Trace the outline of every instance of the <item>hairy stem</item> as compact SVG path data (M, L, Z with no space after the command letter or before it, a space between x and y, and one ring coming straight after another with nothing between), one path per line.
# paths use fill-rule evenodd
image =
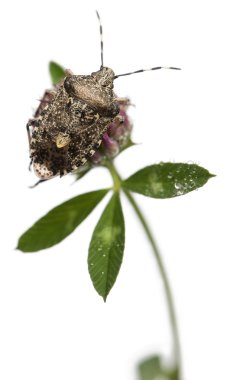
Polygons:
M146 235L152 247L154 254L163 283L167 305L169 317L172 333L173 343L174 363L178 369L178 380L180 379L181 359L180 344L176 317L172 293L169 281L166 270L163 263L159 250L152 233L143 215L134 198L128 190L124 189L123 190L126 196L132 206L142 225L144 229ZM108 161L108 164L106 165L110 172L114 182L114 190L115 188L119 189L122 181L121 178L112 162Z

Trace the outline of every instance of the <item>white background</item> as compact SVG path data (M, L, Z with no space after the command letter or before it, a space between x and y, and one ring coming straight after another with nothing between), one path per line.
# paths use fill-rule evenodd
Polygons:
M107 200L103 201L86 221L69 237L56 247L34 254L23 254L15 249L18 237L35 221L53 207L77 194L110 185L109 174L100 168L73 186L71 176L50 181L32 190L27 187L36 181L35 175L28 172L28 146L25 126L45 88L50 86L47 65L49 60L55 60L78 74L88 74L99 68L100 60L98 23L94 12L97 8L101 14L104 31L104 63L118 73L161 65L180 66L182 71L158 71L116 79L115 90L119 96L129 96L136 107L130 110L134 125L133 139L141 144L122 154L115 162L123 177L148 164L161 161L196 162L218 175L199 191L171 200L154 200L140 196L136 197L146 215L159 243L173 288L180 330L185 380L193 380L226 378L227 309L226 304L227 271L226 244L226 205L227 183L226 178L227 74L226 42L227 30L225 1L174 0L144 1L58 1L9 1L0 5L1 64L1 132L0 137L1 173L0 320L0 379L5 380L71 380L75 379L120 380L136 379L136 363L145 356L160 352L167 358L170 354L171 338L161 282L149 245L131 209L123 198L127 232L126 250L121 272L105 305L94 290L87 271L87 251L92 230Z

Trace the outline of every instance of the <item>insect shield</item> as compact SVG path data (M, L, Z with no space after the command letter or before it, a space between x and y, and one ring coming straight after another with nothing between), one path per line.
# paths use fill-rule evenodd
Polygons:
M31 163L35 173L40 179L39 183L54 177L58 175L62 176L76 170L83 165L89 158L93 156L101 144L103 136L112 122L116 126L120 126L124 121L120 112L121 104L127 105L128 99L117 98L113 91L113 83L116 78L146 71L162 69L163 68L180 70L178 68L172 67L155 67L145 70L143 69L123 74L115 75L112 69L103 66L103 40L102 27L98 11L97 15L100 25L101 61L101 69L87 76L81 75L74 75L69 69L65 73L65 77L52 91L46 91L42 100L33 118L28 121L27 125L27 129L29 141Z

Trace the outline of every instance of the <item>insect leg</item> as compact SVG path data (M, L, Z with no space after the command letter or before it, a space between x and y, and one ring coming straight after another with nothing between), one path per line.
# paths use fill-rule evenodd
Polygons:
M29 119L28 123L26 125L27 133L28 137L29 145L30 146L32 136L31 132L30 127L34 127L35 125L36 123L37 125L37 119L33 118L34 119ZM28 167L28 170L31 171L31 167L33 162L33 159L31 159Z
M114 98L114 101L117 101L121 106L121 104L123 105L127 105L125 106L130 105L131 105L130 100L129 98L124 97L120 98L122 97L120 97Z
M31 138L31 134L30 127L35 125L34 124L35 119L29 119L28 123L26 125L27 132L29 144L30 146Z
M116 127L117 127L124 122L124 116L123 116L119 114L114 118L113 122L115 123Z
M33 163L33 159L31 159L28 167L28 170L31 171L31 168Z
M116 97L118 98L114 98L114 102L116 101L122 109L126 109L127 107L131 106L135 107L135 104L131 103L130 99L125 97L120 98Z
M41 183L46 181L48 180L42 179L38 181L33 185L29 186L30 189L32 189L39 185Z

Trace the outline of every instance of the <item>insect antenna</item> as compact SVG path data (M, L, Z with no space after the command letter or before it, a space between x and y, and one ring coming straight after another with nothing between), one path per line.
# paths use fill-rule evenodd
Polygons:
M142 69L135 71L127 73L116 75L115 74L114 79L118 78L118 77L130 75L138 73L142 73L142 72L155 70L164 69L181 70L181 69L176 67L172 67L158 66L159 67L155 67L147 69Z
M101 54L101 65L100 69L104 68L103 67L103 33L101 21L100 16L97 10L96 9L96 14L99 21L100 27L100 38Z

